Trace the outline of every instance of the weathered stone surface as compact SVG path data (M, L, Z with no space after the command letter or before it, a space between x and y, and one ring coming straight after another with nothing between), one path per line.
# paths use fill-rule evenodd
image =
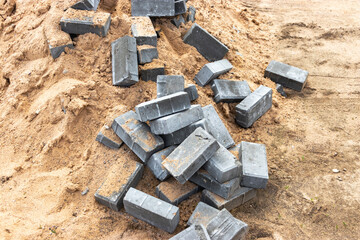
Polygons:
M272 105L272 89L262 85L252 93L236 106L236 123L242 127L247 128L253 125L253 123L266 113L270 109Z
M80 0L72 6L71 7L71 8L81 10L96 11L100 2L100 0Z
M173 0L131 0L131 10L132 16L142 16L157 17L170 16L174 16L175 14L175 1Z
M220 211L217 209L203 202L199 202L194 211L190 217L187 223L188 226L195 225L202 225L206 228L211 219L213 219Z
M155 176L155 177L161 181L163 181L169 177L170 177L170 175L168 171L162 166L162 161L177 147L175 146L171 146L169 147L164 149L158 152L153 154L150 158L147 163L147 167L148 166Z
M208 84L213 80L222 74L223 74L231 70L233 67L230 62L226 59L222 59L224 60L221 60L206 64L196 75L194 79L198 85L203 86L207 85Z
M143 81L147 81L152 80L150 81L156 82L157 80L157 76L161 75L165 75L165 68L164 64L160 62L156 59L151 62L152 63L145 64L145 65L140 67L140 72L141 78Z
M190 182L186 182L185 184L181 184L176 180L173 178L171 178L159 184L156 188L156 195L161 199L167 202L177 206L179 204L183 201L187 199L194 194L198 192L199 188L198 186Z
M206 228L202 225L193 225L191 226L179 233L173 237L168 240L211 240L207 232Z
M186 13L187 9L187 8L185 0L175 0L175 15L178 15Z
M188 87L187 87L183 90L188 93L190 100L190 101L194 101L198 99L199 96L198 93L196 86L193 84L189 84Z
M143 45L148 45L156 47L157 45L157 35L151 20L149 17L132 17L131 19L132 23L131 28L132 33L136 40L136 42L138 46Z
M168 170L170 174L174 177L183 185L189 178L193 176L195 172L199 170L212 156L219 148L219 145L215 139L203 129L199 127L174 150L162 163L164 167Z
M282 85L285 87L293 89L297 91L301 91L304 87L309 73L306 71L286 64L276 61L272 60L269 64L265 71L265 72L264 76L269 78L273 81Z
M138 56L139 64L144 64L152 62L153 59L157 59L158 57L158 52L157 48L149 45L143 45L137 47Z
M245 81L236 81L219 79L215 79L211 87L214 93L214 99L216 103L223 102L230 103L235 102L239 102L248 96L251 92L250 88L247 82Z
M175 93L184 91L184 87L185 81L184 77L181 75L159 75L157 78L157 98L169 95Z
M125 211L131 215L152 225L170 233L174 232L179 222L179 208L168 203L164 201L153 197L145 193L140 191L133 188L130 188L125 196L123 203L124 203Z

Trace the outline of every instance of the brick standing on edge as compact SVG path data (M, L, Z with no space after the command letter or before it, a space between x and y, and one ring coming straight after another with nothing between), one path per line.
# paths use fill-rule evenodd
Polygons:
M153 154L150 158L147 163L147 165L153 173L158 180L163 181L169 177L170 177L170 174L169 173L162 165L163 160L172 152L175 150L176 146L171 146L158 152Z
M136 42L138 46L143 45L148 45L156 47L157 45L157 35L151 20L149 17L132 17L132 21L131 30L133 35L136 39Z
M241 100L245 99L251 92L250 88L247 82L245 81L235 81L219 79L215 79L211 87L214 93L214 100L216 103L223 102L230 103L237 102L241 102Z
M173 0L131 0L131 12L132 16L142 16L157 17L170 16L174 16L175 14L175 1Z
M178 15L186 13L187 9L187 8L185 0L175 0L175 15Z
M203 66L201 70L197 73L194 79L199 86L204 86L208 84L213 80L222 74L223 74L229 71L233 68L232 64L226 59L225 59L214 62L210 63L209 63Z

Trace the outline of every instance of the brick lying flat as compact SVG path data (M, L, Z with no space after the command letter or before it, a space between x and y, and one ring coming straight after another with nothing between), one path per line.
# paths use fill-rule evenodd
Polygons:
M240 240L244 239L246 234L248 230L248 225L245 223L233 217L229 211L225 209L223 209L210 221L206 228L209 235L212 240L224 240L222 239L231 240Z
M173 176L183 185L189 178L193 176L195 172L199 170L212 156L218 149L219 145L215 139L203 129L199 127L187 138L165 159L162 164L169 172Z
M144 162L148 160L152 154L164 148L164 143L161 137L155 135L151 133L150 129L147 124L139 121L135 112L131 111L121 115L115 119L112 125L113 130L132 151Z
M266 153L266 149L264 144L260 144L247 142L241 142L240 151L240 160L242 164L242 177L241 186L252 188L266 188L267 183L269 178L268 173L267 158Z
M223 102L230 103L235 102L239 102L248 96L251 92L250 88L247 82L245 81L235 81L219 79L215 79L211 87L214 93L214 99L216 103Z
M185 0L175 0L175 15L178 15L186 13L187 9L187 8Z
M144 16L155 17L170 16L174 16L175 14L175 1L173 0L131 0L131 12L132 16Z
M72 6L71 7L71 8L81 10L96 11L100 2L100 0L80 0Z
M189 98L187 93L183 92L176 93L159 98L146 102L140 104L135 107L136 112L140 121L145 122L151 120L157 119L168 115L183 111L188 109L191 107Z
M157 78L157 98L165 96L178 92L183 92L184 90L184 84L185 80L183 76L179 75L159 75Z
M273 81L282 85L285 87L293 89L297 91L301 91L304 87L309 73L306 71L286 64L276 61L272 60L269 64L265 71L265 72L264 76L269 78Z
M141 45L143 46L138 46L137 49L138 55L138 59L140 64L144 64L152 62L153 59L157 59L159 57L158 54L157 48L149 45Z
M147 163L147 165L153 173L158 180L163 181L169 177L170 177L170 175L168 171L162 166L162 161L177 147L175 146L171 146L169 147L164 149L158 152L153 154L150 158Z
M193 84L189 84L188 87L187 87L183 90L188 93L190 100L190 101L194 101L198 99L199 96L198 93L196 86Z
M50 51L51 56L55 59L59 57L65 50L66 47L72 49L74 48L73 43L70 37L70 35L62 31L56 27L52 25L52 26L47 27L45 31L45 34Z
M150 63L140 67L140 72L141 78L143 81L147 81L152 80L150 81L156 82L157 80L157 76L160 75L165 75L165 68L164 64L160 62L155 59L155 60Z
M190 29L185 35L183 39L184 42L190 45L195 47L201 55L205 57L208 61L214 61L222 59L227 53L229 50L226 46L197 24L195 22L192 27Z
M72 34L79 34L94 33L100 36L106 36L110 26L111 18L109 13L98 12L78 10L70 8L65 11L64 16L60 19L60 24L62 31Z
M121 143L117 143L113 141L109 138L105 136L102 132L99 132L96 138L96 142L97 141L110 148L115 149L119 149L121 146L122 142L121 140Z
M121 161L121 163L111 167L110 171L105 180L101 186L95 194L95 199L100 203L116 211L120 211L123 205L123 199L126 193L130 187L136 187L142 176L144 168L142 164L138 163L134 160L124 159L126 161Z
M229 211L241 205L250 200L256 196L256 190L251 188L241 187L240 186L228 200L227 200L207 190L203 190L201 200L202 201L207 204L221 210L221 209L225 208Z
M138 72L137 52L136 47L136 42L134 38L129 36L124 36L111 43L112 51L112 77L113 85L125 87L133 85L139 81Z
M240 163L224 146L220 145L220 147L218 150L209 160L203 167L214 179L220 183L223 183L235 178L239 178L240 176L241 165Z
M204 116L207 121L208 128L208 132L215 138L216 138L218 142L226 148L228 148L234 145L235 143L227 129L217 113L215 109L212 105L208 105L204 107L203 106L203 110Z
M194 194L198 192L199 188L198 186L190 182L186 182L185 184L181 184L176 180L173 178L171 178L159 184L156 188L156 195L161 199L167 202L177 206L179 204L183 201L187 199Z
M191 226L192 225L202 225L206 228L211 219L213 219L220 211L217 209L203 202L199 202L194 211L190 217L187 223L187 225Z
M203 86L207 85L208 84L213 80L222 74L223 74L229 71L233 68L232 64L226 59L222 59L224 60L221 60L206 64L196 75L194 79L198 85Z
M190 181L226 199L229 199L230 195L231 197L240 185L240 178L235 178L229 181L224 183L220 183L213 178L208 172L204 170L201 170L197 172L190 178Z
M182 15L178 15L180 16L177 16L170 21L178 28L180 27L182 23L184 24L186 23L184 17Z
M174 133L169 134L165 135L161 135L162 139L163 138L165 145L166 146L177 145L181 143L192 133L199 127L203 128L206 132L208 130L207 125L207 123L205 119L201 119L203 120L198 121L187 126L186 127L174 132Z
M173 237L168 240L210 240L210 238L205 227L202 225L193 225L191 226L179 233Z
M236 123L242 127L247 128L253 125L253 123L263 115L271 108L272 104L272 89L261 85L261 86L252 93L236 106Z
M157 35L151 20L149 17L132 17L132 23L131 27L132 33L136 40L137 45L150 45L156 47L157 45Z
M192 21L190 22L195 22L196 8L194 6L190 6L188 9L188 14L186 20L187 22Z
M154 120L150 121L150 128L152 133L160 135L169 134L173 133L187 126L204 118L203 110L202 109L201 105L192 105L188 110L177 113L167 116ZM167 95L170 96L172 95Z
M174 232L179 222L179 208L168 203L162 200L158 199L140 191L133 188L130 188L125 196L124 201L123 200L125 211L131 215L152 225L170 233Z

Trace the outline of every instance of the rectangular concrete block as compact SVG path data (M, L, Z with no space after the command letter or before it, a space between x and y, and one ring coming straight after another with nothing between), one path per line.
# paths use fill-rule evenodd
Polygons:
M159 75L157 78L157 98L165 96L178 92L182 92L184 91L184 87L185 81L184 77L180 75Z
M131 215L154 226L159 228L170 233L174 232L179 222L179 208L168 203L164 201L151 196L134 188L130 188L125 196L124 201L124 207L126 212Z
M195 22L193 25L185 35L183 39L184 42L196 48L201 55L209 61L215 61L223 59L229 50L226 46L197 24Z
M169 95L148 101L149 102L144 102L140 104L135 107L136 112L140 121L145 122L151 120L153 120L179 112L189 109L191 107L189 98L186 92L179 92Z
M204 116L207 121L208 128L208 132L215 138L216 138L218 142L226 148L232 147L235 143L227 129L217 113L215 109L212 105L208 105L204 107L203 106L203 110Z
M178 15L186 13L187 11L186 1L184 0L175 0L175 15Z
M183 90L188 93L190 100L190 101L194 101L198 99L199 96L198 93L196 86L193 84L189 84L188 87L187 87Z
M245 187L254 188L266 188L267 183L269 178L268 173L267 157L266 152L266 148L264 144L260 144L247 142L242 141L240 149L240 160L242 164L242 177L241 186Z
M232 179L241 177L241 163L235 158L233 154L228 151L224 146L220 145L220 147L218 150L209 160L203 167L214 179L220 183L224 183L231 180Z
M138 56L139 64L144 64L149 63L153 61L153 59L158 59L158 52L157 48L149 45L143 45L137 47Z
M160 136L163 138L165 145L166 146L177 145L181 143L192 133L199 127L200 127L206 131L208 130L207 125L207 123L205 119L202 119L183 128L170 134L162 135Z
M122 115L121 115L115 119L112 125L112 128L114 131L131 150L144 162L145 162L150 158L152 154L159 151L164 148L164 143L161 137L152 134L148 125L139 121L136 112L130 111Z
M242 127L247 128L253 125L253 123L266 113L270 109L272 105L272 89L262 85L252 93L236 106L236 123Z
M194 6L190 6L188 9L188 12L186 20L187 22L192 21L190 22L195 22L196 8Z
M225 239L230 240L241 240L245 239L245 236L248 230L248 225L245 223L233 217L229 211L225 209L223 209L210 221L206 228L211 239L214 240L221 240Z
M214 100L216 103L223 102L230 103L237 102L241 102L241 100L245 99L251 92L250 88L247 82L245 81L235 81L219 79L215 79L211 87L214 93Z
M206 64L196 75L194 79L198 85L203 86L204 86L210 83L216 78L222 74L223 74L229 71L233 68L232 64L226 59L222 59L224 60L221 60Z
M143 164L137 163L135 160L123 159L126 160L111 167L109 172L106 178L101 186L95 194L96 201L116 211L120 211L123 205L123 200L127 191L131 187L136 187L138 183L142 177L144 169Z
M135 38L128 36L124 36L111 43L112 51L112 77L113 85L118 86L127 87L133 85L139 81L138 72L138 66L137 55L136 42Z
M182 185L193 176L212 156L219 148L219 145L215 139L203 129L199 127L187 138L165 159L162 164L169 172L172 176L178 180Z
M109 138L105 136L102 132L99 132L96 138L96 142L97 141L110 148L115 149L119 149L121 147L122 143L122 141L119 143L115 142Z
M232 196L239 186L240 184L240 178L235 178L229 181L224 183L220 183L213 178L208 172L204 170L201 170L197 172L190 178L190 181L226 199L228 199Z
M152 133L159 135L170 134L175 132L187 126L204 118L203 110L202 109L201 105L193 105L187 110L170 115L154 120L153 120L149 122L150 128ZM170 96L172 95L167 95Z
M176 146L170 146L158 152L153 154L150 158L147 163L147 165L153 173L158 180L163 181L169 177L171 177L170 176L169 172L162 166L163 159L164 161L168 155L175 150Z
M72 34L80 34L93 33L103 37L106 36L110 26L111 18L109 13L89 11L77 10L72 8L68 8L65 12L63 16L60 21L60 24L62 31Z
M178 205L183 201L187 199L191 196L199 191L199 187L196 185L190 182L186 182L185 184L181 184L176 180L173 178L171 178L159 184L156 188L156 195L161 199L169 203L177 206Z
M157 17L170 16L174 16L175 14L175 1L173 0L131 0L131 12L132 16L142 16Z
M157 80L157 76L161 75L165 75L165 67L163 63L161 63L155 59L151 63L145 64L146 65L140 67L140 72L141 78L143 81L147 81L152 80L150 81L156 82Z
M231 197L227 200L207 190L203 190L201 200L202 201L207 204L220 210L225 208L229 211L241 205L250 200L256 196L256 190L251 188L241 187L239 187Z
M206 228L202 225L193 225L191 226L179 233L173 237L168 240L211 240L207 232Z
M100 2L100 0L81 0L77 2L70 8L81 10L96 11Z
M265 72L264 76L271 79L271 80L284 86L285 87L293 89L297 91L301 91L304 87L306 83L307 78L309 74L307 71L276 61L272 60L269 64L265 71Z
M213 219L220 211L217 209L203 202L199 202L194 211L190 217L187 223L188 226L197 225L202 225L206 228L211 219Z
M136 40L137 45L150 45L156 47L157 45L157 35L151 20L149 17L132 17L131 19L132 23L131 28L132 33Z

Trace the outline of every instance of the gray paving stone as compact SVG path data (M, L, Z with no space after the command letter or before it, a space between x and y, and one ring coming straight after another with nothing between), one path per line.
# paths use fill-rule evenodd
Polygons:
M215 109L212 105L208 105L204 107L203 108L204 116L207 121L208 128L208 132L214 137L216 138L218 142L226 148L232 147L235 143L227 129L217 113Z
M220 183L213 178L208 172L204 170L201 170L197 172L190 178L190 181L226 199L228 199L232 196L239 186L240 184L240 178L235 178L229 181L224 183Z
M186 182L185 184L180 184L176 179L172 178L160 183L156 188L156 195L161 199L167 202L176 206L187 199L191 196L199 191L199 187L196 185L190 182Z
M186 23L184 17L182 15L178 15L180 16L177 16L170 21L178 28L180 27L182 23L184 24Z
M170 177L170 175L168 171L162 166L162 161L178 146L170 146L158 152L153 154L150 158L147 163L147 165L153 173L158 180L163 181L169 177Z
M72 34L79 34L94 33L102 37L106 36L110 26L111 18L109 13L78 10L70 8L65 11L64 16L60 19L60 24L62 31Z
M282 96L287 97L287 95L283 88L284 87L280 84L276 84L276 89Z
M210 83L216 78L222 74L223 74L229 71L233 68L232 64L226 59L222 59L224 60L221 60L206 64L196 75L194 79L198 85L203 86L204 86Z
M71 7L71 8L81 10L96 11L100 2L100 0L80 0L72 6Z
M186 21L189 22L189 21L194 22L195 22L196 8L194 6L190 6L188 9L188 13Z
M223 209L210 221L206 228L211 239L214 240L224 240L222 239L231 240L240 240L245 239L245 236L248 230L248 225L245 223L233 217L229 211L225 209Z
M173 0L131 0L131 10L132 16L142 16L157 17L170 16L174 16L175 14L175 1Z
M128 36L124 36L111 43L112 51L112 75L113 85L118 86L127 87L133 85L139 81L138 72L138 66L137 55L136 42L135 38Z
M185 0L175 0L175 15L178 15L183 14L187 12L187 8Z
M285 87L293 89L297 91L301 91L304 87L309 73L306 71L299 68L295 67L276 61L272 60L269 64L265 71L265 72L264 76L271 79L271 80L284 86Z
M164 143L161 137L152 134L148 125L139 121L136 112L130 111L121 115L115 119L112 125L112 129L129 148L144 162L146 162L150 158L152 154L159 151L164 148Z
M220 147L218 150L209 160L203 167L214 179L220 183L224 183L231 180L232 179L241 177L241 163L236 159L234 155L227 150L224 146L220 145Z
M267 183L269 178L268 173L267 157L266 152L266 148L264 144L260 144L247 142L242 141L240 149L240 160L242 164L242 177L241 186L245 187L254 188L266 188Z
M195 22L192 27L190 29L185 35L183 39L184 42L190 45L195 47L201 55L203 55L208 61L212 61L221 60L226 55L229 50L226 46L197 24Z
M204 118L203 110L202 109L201 105L192 105L188 110L180 112L160 118L149 122L150 128L152 133L159 135L170 134L175 132L187 126ZM170 96L172 95L167 95Z
M195 172L199 170L212 156L218 149L219 145L217 141L209 134L206 131L199 127L187 138L165 159L162 164L169 172L172 176L178 180L183 185L189 178L193 176Z
M262 85L252 93L236 106L236 123L242 127L247 128L253 125L253 123L266 113L270 109L272 105L272 89Z
M152 225L170 233L174 232L179 222L179 208L168 203L164 201L151 196L134 188L130 188L125 196L124 202L125 211L131 215Z
M150 45L156 47L157 45L157 35L151 20L149 17L132 17L131 19L132 23L131 27L132 33L136 40L137 45Z
M154 60L154 61L141 67L140 70L141 79L144 81L148 81L150 80L154 82L158 81L157 80L157 76L161 75L165 75L165 69L164 64L159 63Z
M153 59L158 59L158 52L157 48L149 45L143 45L137 47L138 56L139 64L144 64L149 63L153 61Z
M111 168L109 173L101 186L95 194L96 201L116 211L120 211L123 205L123 200L127 191L131 187L136 187L142 177L144 169L143 165L132 160L128 160L123 164L119 164Z
M113 141L107 137L101 132L99 132L96 138L96 142L97 141L110 148L115 149L119 149L121 147L122 143L121 141L121 143L117 143Z
M188 226L195 225L202 225L206 228L211 219L213 219L220 211L217 209L203 202L199 202L194 211L190 217L187 223Z
M169 115L189 109L191 107L189 98L187 93L183 92L180 92L169 95L146 102L140 104L135 107L136 112L140 121L145 122L151 120L153 120Z
M183 128L170 134L165 135L161 135L162 139L163 138L165 145L166 146L177 145L181 143L192 133L199 127L203 128L206 132L208 130L207 123L208 122L204 119L202 119Z
M171 238L168 240L211 240L207 232L206 228L202 225L192 225Z
M227 200L205 189L202 193L201 201L211 206L221 210L221 209L225 208L229 211L241 205L250 200L256 196L256 190L251 188L241 187L240 186L228 200Z
M193 84L189 84L188 87L187 87L183 90L188 93L190 100L190 101L194 101L198 99L199 96L198 93L196 86Z
M157 98L165 96L178 92L183 92L184 90L185 78L181 75L159 75L157 78Z
M219 79L215 79L211 87L214 93L214 99L216 103L223 102L230 103L237 102L241 102L241 100L245 99L251 92L250 88L247 82L245 81L236 81Z
M72 43L68 43L70 44L67 44L59 46L56 47L49 44L50 53L53 58L56 59L56 58L60 57L60 55L64 52L66 47L69 47L67 48L73 49L74 47Z

